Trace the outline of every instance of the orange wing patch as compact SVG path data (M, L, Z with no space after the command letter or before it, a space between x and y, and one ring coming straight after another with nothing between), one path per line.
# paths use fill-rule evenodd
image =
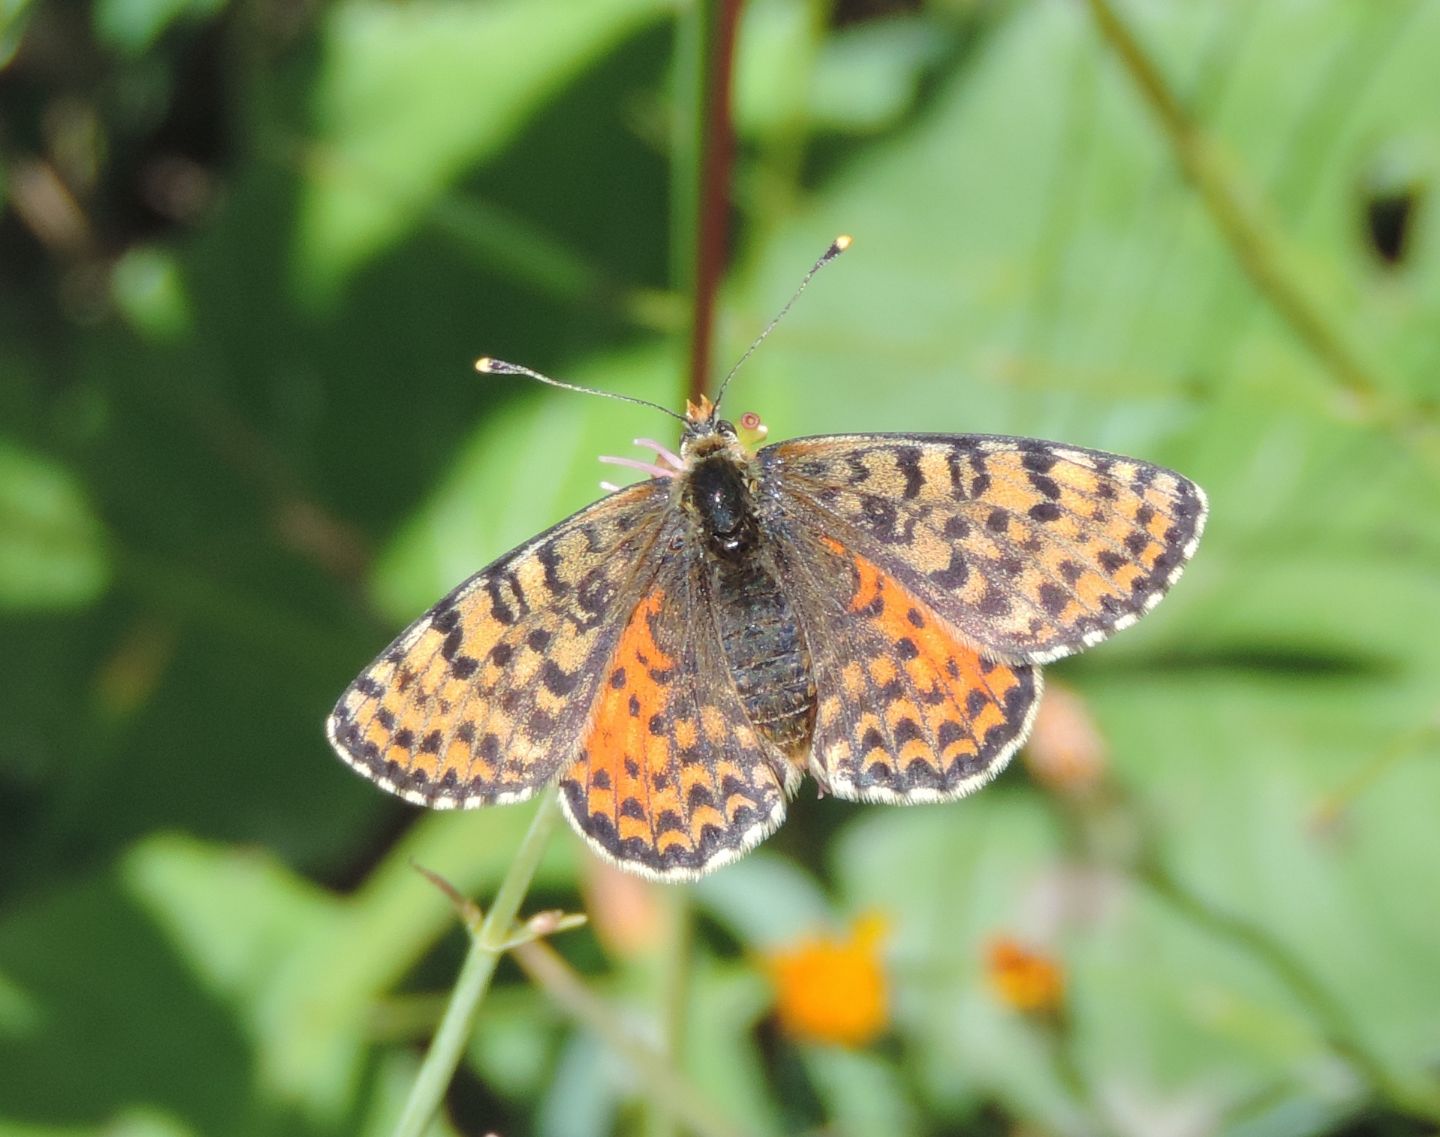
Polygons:
M575 827L603 857L657 879L687 879L738 857L774 830L784 818L785 794L779 773L784 764L746 718L703 608L693 608L657 587L642 599L621 634L597 695L592 723L577 758L560 777L561 800Z
M571 752L594 698L600 671L620 629L617 613L627 610L646 578L636 579L638 552L649 548L659 527L666 497L653 483L642 483L591 506L473 576L407 629L343 694L326 725L332 745L349 764L388 790L420 804L446 808L523 800L553 778Z
M871 561L827 537L821 541L834 572L810 578L844 582L843 615L824 617L812 610L809 626L814 626L818 704L811 766L819 783L841 798L899 803L945 800L967 794L997 775L1027 736L1041 691L1040 671L1027 665L1010 665L985 658L961 640L929 606Z

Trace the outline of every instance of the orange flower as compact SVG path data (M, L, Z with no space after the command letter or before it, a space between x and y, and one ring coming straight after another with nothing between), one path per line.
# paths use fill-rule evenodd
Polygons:
M1031 950L1008 938L993 940L988 949L987 970L991 989L1002 1002L1016 1010L1028 1013L1055 1014L1061 1009L1064 992L1064 976L1057 961Z
M857 918L847 938L813 936L766 955L765 966L776 988L776 1010L782 1029L798 1039L859 1047L875 1039L888 1024L889 989L878 951L888 929L884 919L873 914Z

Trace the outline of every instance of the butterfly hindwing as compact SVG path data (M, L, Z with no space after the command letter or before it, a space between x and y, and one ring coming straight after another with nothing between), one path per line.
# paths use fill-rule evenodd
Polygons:
M828 532L887 571L983 653L1017 662L1044 663L1091 645L1135 621L1162 598L1196 548L1206 515L1205 496L1193 482L1171 471L1132 459L1038 440L986 436L856 435L796 439L765 448L759 456L767 478L776 486L790 528Z
M580 512L470 578L400 635L344 692L326 725L333 745L353 768L411 801L441 808L523 800L552 779L573 749L627 611L655 568L649 554L665 518L666 488L653 480L616 493Z
M671 571L663 572L629 617L604 672L590 724L577 756L560 778L561 802L576 828L602 856L657 879L687 879L740 856L774 830L783 820L786 801L782 759L749 722L723 658L712 612L682 557Z
M935 610L871 560L832 537L806 534L787 549L787 580L806 631L818 692L810 766L821 786L842 798L899 803L935 801L961 796L985 784L1002 769L1028 733L1042 689L1039 668L984 658L958 635Z

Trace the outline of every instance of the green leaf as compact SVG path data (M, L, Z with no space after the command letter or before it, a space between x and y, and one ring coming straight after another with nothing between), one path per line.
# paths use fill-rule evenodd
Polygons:
M928 68L934 65L946 46L944 31L932 17L896 15L890 19L871 21L838 31L826 42L817 59L810 98L811 128L872 133L894 124L913 106Z
M9 64L20 46L34 5L32 0L0 0L0 69ZM5 195L5 183L4 168L0 166L0 202L3 202Z
M805 1064L816 1084L817 1091L833 1109L830 1130L851 1137L874 1134L916 1133L921 1127L915 1104L896 1068L876 1054L833 1047L806 1047Z
M127 251L115 265L111 278L112 296L133 327L144 336L157 341L177 341L193 330L193 315L179 265L170 251L154 246L142 246Z
M121 1118L143 1119L153 1133L158 1118L172 1131L238 1135L252 1092L249 1044L226 1003L192 967L201 962L185 957L124 886L122 872L109 867L73 879L23 903L9 905L0 924L0 952L8 982L36 1012L0 1033L0 1061L5 1072L0 1124L68 1126L71 1132L98 1129ZM232 912L232 928L245 922L250 913L237 908ZM77 1068L86 1071L83 1079L67 1076Z
M324 69L312 95L313 138L309 180L304 186L297 239L298 294L307 298L331 296L350 274L407 234L453 180L512 141L536 109L571 77L630 34L668 11L662 0L599 0L579 6L555 0L459 5L430 1L398 6L378 0L349 0L328 10L322 46Z
M95 601L105 590L112 572L102 529L80 486L60 464L0 439L0 610L51 610L81 607Z
M199 22L213 17L224 8L225 0L97 0L93 10L93 20L96 37L125 54L137 56L152 48L158 38L172 25L183 20Z

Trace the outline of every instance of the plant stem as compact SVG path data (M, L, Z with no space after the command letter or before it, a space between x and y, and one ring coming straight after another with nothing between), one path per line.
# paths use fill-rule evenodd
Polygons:
M1373 1092L1399 1110L1432 1121L1440 1120L1440 1085L1432 1078L1395 1075L1366 1045L1360 1027L1343 1004L1282 941L1262 925L1216 905L1186 883L1163 862L1158 828L1147 816L1144 806L1120 784L1112 783L1104 796L1077 808L1078 803L1049 798L1076 856L1083 861L1100 862L1105 859L1098 833L1103 828L1123 824L1132 829L1137 849L1125 866L1134 879L1205 932L1239 947L1273 975L1312 1016L1324 1045L1366 1081Z
M660 1051L673 1069L683 1070L683 1043L689 986L691 951L691 912L689 890L684 888L667 888L661 898L666 929L658 965L660 1016ZM675 1130L676 1114L663 1102L657 1102L658 1108L652 1110L649 1119L649 1137L672 1137Z
M1400 1081L1363 1045L1361 1032L1346 1009L1304 965L1262 927L1235 914L1215 908L1162 865L1153 853L1144 857L1136 872L1141 881L1196 923L1244 948L1285 984L1293 995L1319 1017L1325 1044L1369 1083L1373 1090L1396 1107L1432 1122L1440 1120L1440 1088L1432 1081Z
M1440 739L1440 718L1403 733L1373 754L1338 788L1326 796L1315 809L1312 820L1316 828L1327 829L1338 825L1357 798L1400 763L1420 753L1428 746Z
M694 302L690 336L689 399L696 402L709 388L715 300L725 260L730 180L734 146L730 104L740 0L711 0L698 5L698 18L704 22L702 63L698 74L703 85L695 136L699 175L695 203L693 280L678 283L692 285Z
M594 1032L614 1052L626 1059L650 1095L663 1104L666 1110L699 1137L746 1137L745 1133L714 1113L691 1083L651 1045L635 1037L621 1026L622 1015L593 993L557 952L542 940L516 946L511 953L520 967L565 1013Z
M430 1128L473 1030L480 1007L523 900L559 815L554 788L542 794L532 821L496 893L495 900L478 929L472 929L470 947L443 1016L420 1069L395 1131L395 1137L422 1137Z
M1098 1137L1110 1137L1117 1132L1101 1102L1086 1078L1079 1057L1079 1044L1067 1012L1063 1011L1048 1021L1043 1020L1036 1024L1046 1037L1057 1079L1069 1094L1076 1108Z
M1260 208L1238 186L1210 138L1190 116L1154 62L1108 0L1086 0L1099 30L1122 64L1156 118L1182 170L1197 191L1243 271L1321 363L1329 369L1354 408L1366 416L1393 424L1404 419L1358 348L1302 284L1300 270L1281 237Z

